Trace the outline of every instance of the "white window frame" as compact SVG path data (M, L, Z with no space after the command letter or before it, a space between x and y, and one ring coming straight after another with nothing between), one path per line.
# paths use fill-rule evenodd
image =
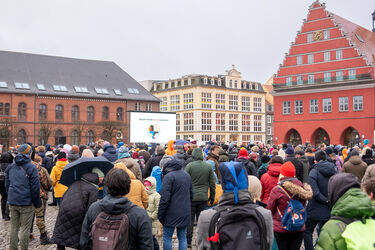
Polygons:
M251 103L251 98L248 96L242 96L242 111L249 111L250 113Z
M249 115L242 114L242 132L250 132L251 130L251 116Z
M291 114L291 102L289 101L283 101L283 115L287 115Z
M262 98L256 97L255 98L254 96L253 101L254 112L262 112Z
M336 60L340 60L343 59L343 53L342 49L338 49L337 51L336 49Z
M323 98L322 102L323 104L323 113L328 113L332 112L332 99L330 98Z
M160 97L161 101L160 106L160 111L162 112L166 112L167 110L167 98L166 96L164 97Z
M238 96L234 95L229 95L229 110L238 110Z
M311 99L309 100L310 106L310 113L318 113L319 111L319 100L317 99Z
M313 33L308 33L307 36L307 41L308 43L313 42Z
M192 93L186 93L184 94L183 94L184 110L189 110L194 108L194 94Z
M225 113L216 113L216 131L225 131L225 125L226 121L225 117Z
M212 107L212 97L211 93L202 92L201 95L201 103L202 109L211 109Z
M302 75L298 75L297 78L297 85L303 85L303 76Z
M216 94L216 101L215 99L216 103L216 109L219 110L225 110L225 94Z
M363 96L353 96L353 111L363 111Z
M324 30L323 35L323 39L326 40L330 39L330 30Z
M348 72L348 76L349 80L355 80L356 78L356 69L350 69Z
M171 111L179 111L180 109L180 95L174 95L170 96Z
M324 82L331 82L331 72L324 72Z
M287 77L286 80L286 86L292 86L292 77Z
M297 58L297 65L302 65L303 63L303 56L302 55L298 55Z
M184 113L183 115L184 127L184 131L193 131L194 129L194 113L192 112L188 112L190 113Z
M339 112L348 112L349 110L349 101L348 97L339 97Z
M328 52L324 52L324 62L329 62L331 58L330 55L330 51L326 51Z
M309 54L308 57L308 64L313 64L314 62L314 54Z
M211 131L212 129L212 113L208 112L202 112L201 115L201 125L202 131Z
M309 74L308 77L308 84L314 84L315 79L314 78L314 74Z
M336 81L343 81L343 71L341 70L337 71L336 72Z
M238 131L238 114L236 114L230 113L229 116L229 131Z
M295 110L295 114L303 114L303 101L301 100L297 100L295 101L294 102Z
M267 126L267 135L272 135L272 127L271 126Z
M253 126L253 131L256 132L262 132L262 115L254 115Z

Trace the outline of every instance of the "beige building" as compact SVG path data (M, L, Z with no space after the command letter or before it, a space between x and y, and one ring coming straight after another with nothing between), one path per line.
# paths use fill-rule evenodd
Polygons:
M260 83L247 81L242 79L241 73L237 71L233 65L231 70L226 71L225 75L212 76L191 74L177 79L162 81L152 81L151 93L161 100L160 107L160 111L165 112L176 112L176 121L177 139L186 139L191 137L198 141L205 142L212 140L223 143L234 142L245 145L258 141L265 142L266 125L265 112L266 95Z

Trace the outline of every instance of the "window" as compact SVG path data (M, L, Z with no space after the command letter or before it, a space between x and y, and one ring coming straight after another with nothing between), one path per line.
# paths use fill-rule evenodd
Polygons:
M291 105L290 101L284 101L283 104L283 114L290 114L291 112Z
M118 89L114 89L114 93L119 96L123 95L122 94L120 90Z
M324 40L330 39L330 30L325 30L323 34L325 35L323 36Z
M313 41L313 33L308 33L307 36L307 42L309 43Z
M267 135L272 135L272 129L269 125L267 128Z
M319 107L318 109L319 104L318 99L310 99L310 113L318 113Z
M189 94L185 94L183 95L184 101L184 108L185 110L189 109L193 109L194 107L193 101L194 97L193 93L187 93Z
M257 142L262 142L263 140L263 139L262 135L254 135L254 141Z
M225 135L216 135L216 142L219 143L224 143L225 141Z
M314 82L314 75L313 74L309 74L308 77L308 84L313 84Z
M219 110L225 110L225 94L216 94L216 109Z
M99 94L109 94L107 89L105 88L95 88L96 93Z
M184 131L193 131L194 129L194 114L192 113L184 113Z
M202 134L202 141L204 142L208 142L212 140L212 135L208 134Z
M6 82L0 82L0 87L3 88L7 88L8 86Z
M254 112L262 112L262 98L257 98L255 97L253 101L254 101Z
M229 131L238 131L238 114L229 114Z
M336 74L336 81L342 81L343 79L343 71L337 71Z
M287 77L286 80L286 86L292 86L292 77Z
M242 98L242 111L250 111L250 97L244 96Z
M230 88L232 88L232 80L228 81L230 82Z
M180 114L176 114L176 131L180 131Z
M330 61L330 52L324 52L324 60L325 62Z
M26 111L27 107L25 103L19 103L18 108L18 119L21 120L26 120Z
M211 85L215 85L215 80L213 79L211 79Z
M336 50L336 60L341 60L343 58L342 55L342 50L340 49L338 50Z
M128 93L131 94L139 94L139 90L136 88L128 88Z
M9 116L10 114L10 104L9 103L5 103L5 107L4 114L5 115Z
M123 109L122 107L118 107L116 110L116 120L119 121L123 121Z
M298 55L297 58L297 65L299 65L303 64L303 59L302 55Z
M71 136L71 145L79 145L80 143L80 136L77 130L73 130Z
M16 89L30 89L30 87L28 83L23 83L15 82L15 85Z
M72 107L72 121L79 121L79 106L75 105Z
M221 86L221 79L218 79L218 86Z
M135 111L141 111L141 103L135 103Z
M272 122L271 115L267 115L266 117L267 121L267 123L271 123Z
M208 79L206 78L202 79L205 81L203 81L205 85L207 85Z
M92 130L89 130L86 134L86 140L87 144L92 143L90 142L94 142L95 138L94 133Z
M356 79L356 70L354 69L350 69L352 70L349 70L348 74L349 72L349 80L353 80Z
M238 110L238 96L230 95L229 96L229 110Z
M349 110L349 104L348 97L339 97L339 111L341 112L345 112Z
M362 111L363 109L363 96L353 96L353 111Z
M163 112L167 111L167 97L161 97L160 111Z
M188 81L188 85L191 85L191 79L189 77Z
M303 101L301 100L297 100L294 102L295 106L295 114L303 114Z
M102 120L109 120L109 108L106 106L105 105L102 109Z
M25 144L26 142L27 137L26 132L24 129L20 129L17 133L17 144Z
M225 131L225 113L216 113L216 130L219 131Z
M242 135L242 144L245 145L249 145L251 142L251 135Z
M235 88L237 88L237 80L235 80L234 87Z
M324 75L324 82L331 82L331 72L325 72Z
M308 57L308 63L310 64L314 63L314 55L313 54L309 54Z
M201 119L202 125L202 130L205 131L211 131L212 129L212 124L211 126L212 122L212 114L210 113L202 112L202 121Z
M202 101L201 99L202 104L202 108L205 109L211 109L212 107L211 105L212 101L211 97L211 93L202 93Z
M85 87L74 87L75 91L78 93L89 93L88 89Z
M95 110L93 106L89 106L87 109L87 121L89 122L93 122L94 120L94 116Z
M46 120L47 118L47 105L45 104L40 104L39 107L39 120L42 121Z
M62 85L53 85L53 89L56 91L65 92L67 92L67 90L66 86Z
M46 90L45 86L43 85L45 84L37 84L38 91L39 90Z
M250 115L242 115L242 131L244 132L246 132L244 131L249 132L251 127L250 124Z
M3 115L4 112L3 107L3 103L0 103L0 115Z
M146 110L147 112L151 112L152 110L152 104L146 104Z
M171 103L171 111L179 111L180 109L180 95L174 95L170 97Z
M262 130L262 116L260 115L254 115L254 132L261 132Z
M303 77L304 76L300 75L298 76L297 77L297 85L302 85L303 83Z
M63 119L63 106L59 104L57 106L56 104L55 111L55 117L56 121L62 121Z
M323 99L323 111L324 113L331 112L332 110L332 103L331 98L327 98Z

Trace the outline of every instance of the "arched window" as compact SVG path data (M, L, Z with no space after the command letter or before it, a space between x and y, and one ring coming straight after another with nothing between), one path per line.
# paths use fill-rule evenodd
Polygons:
M4 106L3 108L3 103L0 103L0 115L3 115L4 113L4 109L3 111Z
M47 105L45 104L40 104L39 107L39 120L41 120L42 121L47 119Z
M108 131L106 130L104 130L101 135L101 139L102 139L106 141L110 141L110 140L109 136L110 138Z
M93 122L94 120L94 114L95 110L93 106L89 106L87 109L87 121L89 122Z
M55 136L55 145L64 144L66 144L66 138L63 133L62 130L58 129L57 131L56 129Z
M75 104L72 108L72 121L79 121L79 107L76 105Z
M46 132L44 129L40 129L38 135L38 144L40 145L44 145L46 144L48 140Z
M63 119L63 106L59 104L55 106L57 107L56 108L55 111L56 109L55 117L57 121L62 121Z
M20 144L25 144L26 142L27 137L26 132L24 129L20 129L17 134L17 143Z
M73 130L71 136L71 145L79 145L80 143L80 136L78 131L77 130Z
M9 103L5 103L5 110L4 114L9 116L10 114L10 104Z
M105 105L102 109L102 120L108 120L109 118L109 108L106 106Z
M94 142L95 138L94 133L92 130L89 130L86 134L87 145L88 144L92 142Z
M123 108L119 107L118 107L116 111L116 115L117 121L123 121Z
M18 119L21 120L26 120L26 108L27 108L26 104L22 102L23 103L19 103L18 108Z

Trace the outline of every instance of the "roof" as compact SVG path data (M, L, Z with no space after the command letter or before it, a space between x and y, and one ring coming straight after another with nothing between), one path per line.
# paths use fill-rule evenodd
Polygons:
M144 88L134 79L117 65L113 62L105 61L78 59L52 56L4 51L0 51L0 87L0 92L19 93L29 93L43 95L108 99L151 101L160 101ZM39 84L44 85L44 89L38 85ZM7 87L3 87L5 84L1 82L6 82ZM23 85L21 83L28 83Z

